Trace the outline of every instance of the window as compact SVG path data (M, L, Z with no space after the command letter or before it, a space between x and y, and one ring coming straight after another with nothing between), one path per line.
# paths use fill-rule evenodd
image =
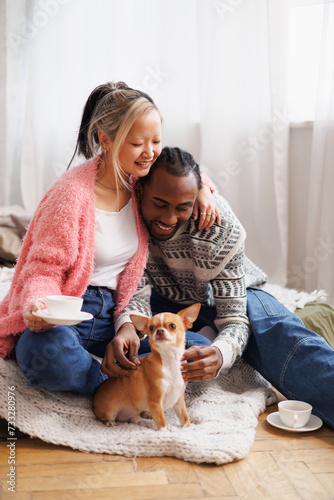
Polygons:
M334 0L329 0L328 11L330 16L324 21L324 0L290 0L289 41L288 84L288 102L289 112L292 122L309 121L314 120L319 80L319 74L321 59L323 52L322 39L324 35L326 42L326 49L332 51L332 55L330 59L334 61Z

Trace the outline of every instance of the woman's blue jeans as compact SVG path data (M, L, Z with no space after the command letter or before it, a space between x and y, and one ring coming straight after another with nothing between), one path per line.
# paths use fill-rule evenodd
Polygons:
M114 292L106 288L89 286L85 292L82 310L93 314L93 319L74 326L57 326L45 332L37 333L27 329L22 333L16 346L16 359L24 375L29 379L32 384L50 391L74 391L82 394L93 395L100 384L107 376L101 372L100 363L92 357L90 353L103 358L107 345L115 335L113 314L115 306ZM195 345L209 345L210 343L206 338L192 332L187 332L186 341L186 348ZM146 337L141 343L138 355L146 355L151 351Z
M259 372L278 390L287 398L305 401L313 405L313 413L317 415L329 426L334 428L334 351L321 336L305 327L301 319L287 309L271 295L254 287L250 287L247 291L248 314L253 334L243 355L244 359Z

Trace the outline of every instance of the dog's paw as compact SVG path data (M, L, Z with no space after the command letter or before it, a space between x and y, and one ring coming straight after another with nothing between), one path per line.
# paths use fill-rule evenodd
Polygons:
M152 416L150 412L148 411L144 411L140 413L140 416L145 419L149 419L152 420Z
M182 428L186 428L191 426L191 425L190 421L185 422L183 425L181 425Z
M114 421L106 420L101 422L105 423L103 424L109 427L117 425L116 424L116 422Z
M140 415L136 415L138 416L134 416L128 421L131 423L137 424L141 424L142 423L142 419L141 419Z

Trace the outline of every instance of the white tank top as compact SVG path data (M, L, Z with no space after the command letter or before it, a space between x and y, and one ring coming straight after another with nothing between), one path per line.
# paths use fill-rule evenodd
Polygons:
M112 289L116 289L119 275L125 267L138 248L138 236L136 226L135 216L133 208L132 199L118 212L109 212L96 208L95 249L95 264L92 276L90 281L90 285L107 287Z

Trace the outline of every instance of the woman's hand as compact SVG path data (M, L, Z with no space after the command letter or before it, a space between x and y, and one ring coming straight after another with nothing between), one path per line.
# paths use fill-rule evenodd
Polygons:
M219 225L221 221L220 214L217 206L213 196L210 189L208 185L203 185L199 192L196 200L194 206L193 212L193 216L194 220L197 220L199 216L199 224L198 226L199 230L208 230L215 222Z
M51 329L55 326L51 324L36 316L32 314L33 310L35 313L38 309L37 305L33 305L23 316L23 317L28 328L32 331L37 333L46 331Z
M129 376L129 370L135 370L140 363L138 356L138 352L140 345L140 341L134 326L132 323L124 323L113 339L108 345L101 365L101 371L111 377L116 377ZM129 353L129 359L124 355ZM119 362L121 366L117 365Z

